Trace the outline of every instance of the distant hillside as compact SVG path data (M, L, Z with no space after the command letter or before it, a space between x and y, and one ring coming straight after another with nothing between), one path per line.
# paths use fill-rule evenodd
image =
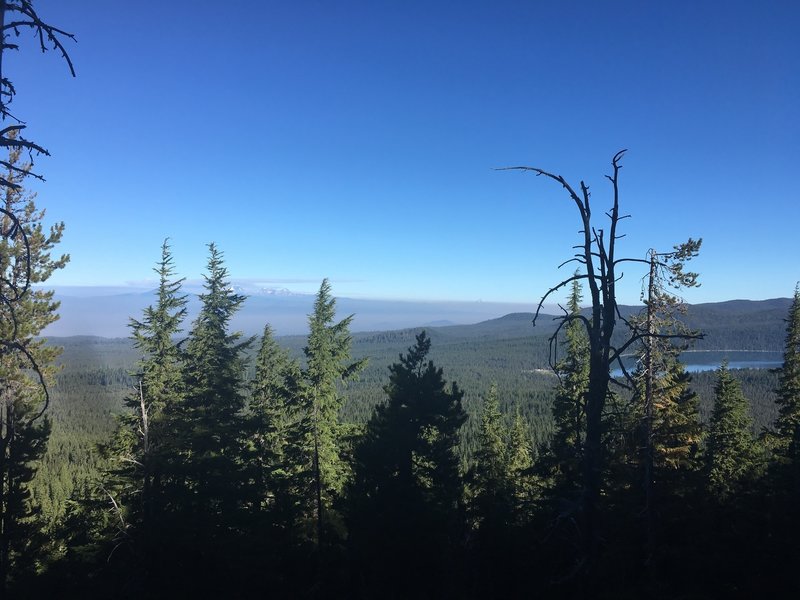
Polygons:
M533 312L514 312L501 317L464 325L421 326L383 330L361 331L353 334L353 353L365 356L374 350L389 351L394 355L405 350L414 340L414 336L423 329L427 330L435 347L467 344L475 348L500 342L526 339L532 347L525 360L536 367L546 366L547 339L555 330L559 320L553 315L541 314L533 328ZM791 302L787 297L762 301L733 300L725 302L690 305L684 318L688 326L704 333L706 337L693 343L693 350L728 350L781 351L784 343L786 318ZM111 338L92 336L50 336L52 343L65 347L63 361L80 366L99 365L110 367L129 366L137 355L127 338ZM305 334L282 336L281 343L299 354L305 342ZM621 306L620 311L625 316L638 313L643 307ZM619 327L620 335L624 334L624 328Z
M342 298L337 298L337 311L340 317L355 314L352 331L388 330L421 325L438 326L460 323L476 323L514 311L528 310L534 305L489 302L421 301L406 301ZM138 318L145 307L156 302L153 291L119 294L102 289L94 295L79 294L69 288L63 294L56 290L56 300L61 301L59 320L47 327L43 335L50 337L57 336L92 335L106 337L124 337L129 335L128 324L131 318ZM233 320L232 327L249 335L259 335L268 321L278 335L303 334L307 327L307 315L312 312L314 296L306 294L258 294L249 296ZM188 324L198 312L200 304L197 295L189 293Z
M761 301L735 300L724 302L693 305L689 307L686 322L691 328L702 331L706 337L694 346L698 349L778 350L782 350L785 341L786 327L785 323L791 303L790 298L780 298Z
M447 381L456 381L465 393L464 402L469 418L463 431L462 457L468 457L475 449L481 404L491 385L496 385L502 410L508 415L518 408L529 422L531 439L536 445L548 440L553 428L551 410L555 378L548 366L548 338L558 323L550 315L541 315L534 329L530 312L515 312L469 325L425 326L432 341L431 359L443 368ZM66 498L96 473L102 461L96 446L108 438L114 424L114 415L123 410L123 398L131 392L133 381L129 375L139 357L130 339L87 336L51 337L50 343L64 347L48 413L53 418L53 430L45 463L37 478L35 493L55 522L62 518ZM707 349L782 350L785 318L789 307L788 298L758 302L736 301L690 307L686 321L709 334L698 346ZM366 369L342 391L347 399L342 417L348 422L365 422L376 404L384 400L389 366L414 343L414 337L424 327L354 332L352 350L353 358L369 358ZM751 403L757 431L770 423L775 415L774 392L777 375L767 369L737 372ZM707 418L713 392L714 373L695 373L694 385L701 397L701 412ZM705 364L719 362L727 353L706 351L683 355L685 360ZM282 336L278 342L300 359L306 335ZM624 315L639 311L640 307L621 307Z
M530 394L538 394L550 387L552 375L548 366L549 339L559 322L552 315L540 315L536 327L532 326L533 313L516 312L470 325L433 326L361 332L353 333L352 355L356 358L368 358L370 363L357 382L348 384L349 406L355 420L363 419L374 404L382 399L382 387L386 381L389 366L414 343L414 337L423 329L427 330L432 341L431 358L445 369L449 379L456 379L467 392L466 403L474 407L492 382L498 383L508 405L521 402L530 407L541 403L530 403ZM753 361L753 356L732 356L724 351L772 352L771 361L783 347L785 332L784 319L791 303L787 298L764 301L737 301L689 306L686 320L690 326L706 333L706 338L697 342L692 352L682 355L686 364L711 365L727 358ZM84 336L51 339L52 343L65 347L60 361L65 367L65 373L76 370L84 371L131 370L138 355L127 337L114 339ZM306 335L281 336L278 341L298 358L302 360L302 349L306 342ZM640 311L641 307L624 306L620 310L625 316Z

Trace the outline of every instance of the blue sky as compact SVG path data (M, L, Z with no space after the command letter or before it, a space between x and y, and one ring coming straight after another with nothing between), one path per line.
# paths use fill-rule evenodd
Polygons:
M692 267L701 272L702 287L685 295L692 302L789 296L800 277L798 171L800 160L800 39L798 2L475 2L170 0L142 10L142 3L99 0L37 0L41 16L78 36L69 47L78 75L73 80L55 54L41 55L31 39L22 39L22 51L4 56L4 72L18 87L12 111L29 123L28 135L53 153L36 164L48 181L34 186L50 218L67 222L63 250L73 255L70 266L50 280L54 285L125 285L150 279L162 239L170 236L179 272L194 280L204 271L207 241L219 244L233 277L297 291L314 291L323 277L332 279L335 294L357 297L535 302L548 287L569 273L556 270L579 239L576 209L556 185L530 175L493 170L508 165L535 165L591 185L596 214L609 207L610 159L618 149L629 148L621 175L622 210L630 214L618 252L641 258L651 246L663 251L691 236L704 238L703 251ZM637 302L643 274L631 268L625 275L621 301Z

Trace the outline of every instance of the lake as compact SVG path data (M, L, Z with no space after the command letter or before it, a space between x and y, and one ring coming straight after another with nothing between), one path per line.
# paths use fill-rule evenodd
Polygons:
M687 372L696 372L717 370L726 359L729 369L771 369L780 368L783 363L783 353L778 351L689 351L681 354L680 359L685 364ZM629 359L624 361L627 370L635 369L635 362ZM622 375L621 369L615 369L611 373L612 377L618 377Z

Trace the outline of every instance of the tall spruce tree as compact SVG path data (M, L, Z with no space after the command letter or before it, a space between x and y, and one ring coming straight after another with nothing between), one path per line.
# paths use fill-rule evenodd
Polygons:
M326 514L340 495L348 478L348 465L342 460L341 449L343 429L338 419L344 400L339 390L340 383L353 377L367 364L365 360L351 362L350 349L352 340L349 330L353 315L336 322L336 300L332 297L330 283L326 278L322 283L315 300L313 313L309 317L310 332L304 352L306 359L302 392L305 416L303 431L298 442L305 457L307 479L310 484L309 492L314 495L313 512L316 528L316 540L319 545L324 542L324 525L337 520Z
M50 431L50 421L43 413L46 403L46 393L40 384L39 375L50 380L54 371L52 364L61 349L46 345L46 340L38 337L45 327L58 319L58 302L53 301L53 291L33 290L27 285L44 283L55 270L63 268L70 259L66 254L54 259L50 254L62 238L64 223L57 223L46 230L42 223L46 212L36 209L35 194L28 194L21 185L30 168L30 164L20 164L20 148L13 148L9 153L3 193L0 217L0 291L0 361L0 596L8 581L19 572L24 558L33 560L35 552L37 508L32 501L28 485L45 450Z
M200 295L201 308L191 330L187 344L183 372L184 398L178 407L184 433L186 474L194 510L198 511L198 516L212 520L235 512L242 483L240 479L242 450L243 414L245 399L243 375L245 368L243 353L252 343L251 339L242 339L241 332L229 333L230 321L246 298L234 292L228 280L228 272L223 263L222 253L211 242L204 287L205 292Z
M796 495L800 495L800 283L795 289L794 295L787 320L787 332L782 366L779 377L779 386L777 390L777 403L780 410L773 435L774 453L777 463L777 469L784 485Z
M478 436L479 446L475 456L475 465L470 475L473 480L475 516L479 530L488 531L507 528L510 524L514 511L513 476L511 472L510 449L508 445L509 434L499 407L496 385L492 385L484 403L481 419L481 425Z
M570 319L565 328L565 357L556 364L555 369L559 377L559 383L553 403L553 415L555 430L545 460L553 484L559 495L576 490L579 483L586 423L585 396L588 385L589 363L589 346L585 327L579 318L582 295L582 287L576 273L576 278L572 282L567 308Z
M125 510L126 522L132 527L140 562L147 573L153 571L160 563L158 537L167 501L163 487L170 484L170 466L179 451L175 444L173 419L181 399L183 385L182 372L182 355L175 338L181 331L186 312L186 296L180 292L183 279L175 279L175 271L169 243L166 239L161 246L161 258L154 270L159 279L155 304L144 308L142 320L131 319L130 325L134 346L142 354L133 375L136 386L125 402L129 411L120 416L117 428L105 450L112 462L108 491Z
M512 482L512 490L514 494L516 515L520 523L525 523L529 515L532 503L536 498L537 488L540 484L533 472L535 454L532 447L529 422L524 418L517 405L508 437L508 464Z
M165 463L164 517L161 535L169 561L161 566L168 593L181 595L235 593L242 577L233 575L244 566L242 551L243 534L251 514L252 482L245 462L250 457L246 413L245 352L253 341L229 330L231 320L246 298L232 289L221 251L211 242L203 293L199 295L201 307L190 331L183 356L180 401L165 407L165 421L170 426L172 457Z
M437 597L445 592L453 594L455 582L448 579L462 533L463 482L460 476L457 450L460 429L467 418L461 403L463 394L456 384L446 385L442 370L427 358L432 343L423 331L417 336L415 345L390 368L390 380L385 389L388 402L377 406L367 426L365 435L356 450L355 480L351 490L350 526L352 545L367 597L388 589L400 597Z
M471 488L471 520L474 531L472 548L477 560L477 568L473 574L480 587L480 596L508 596L519 578L519 558L525 554L523 541L525 537L522 528L528 521L533 488L532 463L528 426L518 409L509 428L499 408L496 389L493 384L484 402L479 433L479 447L475 457L475 464L468 474L468 482Z
M708 433L706 449L706 470L708 488L717 500L724 501L730 498L746 482L755 474L758 464L757 448L752 431L752 419L749 412L749 404L742 392L740 383L732 376L725 362L718 370L713 409Z
M291 491L292 480L297 474L289 457L287 447L290 443L292 430L297 418L295 406L302 377L299 362L290 358L288 352L279 346L274 337L271 327L266 324L256 360L255 373L249 405L252 418L252 441L254 454L253 465L258 497L256 501L262 512L268 513L272 521L278 525L286 526L291 523L293 502Z
M496 388L493 384L484 402L478 439L479 446L475 456L475 464L469 474L472 490L474 513L478 528L487 531L508 529L524 520L524 510L532 492L533 482L531 469L533 464L528 425L517 408L510 427L506 423L506 419L500 411Z

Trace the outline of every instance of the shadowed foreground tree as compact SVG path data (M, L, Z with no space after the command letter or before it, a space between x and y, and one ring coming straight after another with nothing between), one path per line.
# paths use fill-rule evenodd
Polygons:
M195 590L222 590L225 585L221 578L223 574L235 573L239 565L236 552L247 517L246 501L251 483L246 476L243 461L248 443L245 437L245 352L252 342L250 338L242 339L242 333L229 331L230 321L246 298L232 291L221 251L211 242L203 293L199 297L202 306L190 332L184 355L181 399L166 416L170 420L175 458L168 468L171 485L169 492L172 521L168 524L176 570L189 577Z
M609 395L610 365L621 356L621 351L612 347L612 338L619 313L616 300L617 266L626 259L618 259L616 255L617 229L619 221L626 217L619 212L619 181L620 161L624 154L624 150L617 153L612 160L613 175L607 176L613 187L612 207L606 214L609 220L609 230L595 228L592 221L589 187L581 180L579 194L563 177L535 167L512 167L548 177L562 185L577 208L580 216L583 239L574 258L570 260L582 264L584 271L560 282L544 295L537 308L534 324L545 301L551 294L577 280L586 281L591 301L591 317L587 318L580 314L570 314L563 317L558 329L551 340L551 347L560 329L575 321L581 321L586 329L589 347L588 356L589 368L587 389L585 395L586 428L582 460L582 492L580 506L581 533L583 537L583 557L578 569L585 572L592 567L598 551L599 535L597 527L598 507L602 487L603 457L602 441L604 408Z
M415 345L391 367L389 384L385 388L387 402L376 407L363 439L356 449L354 481L350 494L351 502L349 523L359 585L365 598L386 594L392 597L438 598L446 595L455 596L457 581L454 575L458 557L458 544L463 531L463 489L456 450L460 428L467 418L460 402L463 394L456 384L447 386L441 369L427 358L432 343L423 331L417 336Z
M777 403L779 408L779 414L772 437L776 462L775 469L780 479L779 486L788 490L796 497L800 497L800 284L795 289L787 320L786 336L783 365L780 371Z
M288 352L277 344L271 326L265 325L261 344L255 360L255 377L249 402L252 434L251 439L253 456L250 467L255 481L255 504L258 513L285 543L299 515L296 506L297 491L295 487L298 470L290 459L293 428L297 425L296 403L302 379L301 368L297 361L290 358Z
M37 337L46 326L58 319L57 311L59 303L53 301L53 292L29 289L14 302L0 302L0 339L15 341L19 348L0 347L0 586L4 585L14 565L23 555L33 558L31 544L35 537L32 525L35 508L31 505L27 485L35 472L35 462L44 452L50 429L50 422L43 414L47 404L46 390L40 386L39 377L51 377L54 369L50 365L60 353L60 349L45 345L45 340ZM63 223L58 223L45 230L42 224L45 213L35 208L35 194L27 194L21 186L28 164L19 164L21 150L15 147L9 154L8 163L15 168L6 172L6 181L13 185L4 188L0 229L5 232L15 227L20 227L20 234L0 238L0 290L6 298L29 283L39 284L46 281L55 270L63 268L70 259L67 255L52 259L51 253L61 239L64 227ZM36 365L37 375L30 372L31 364Z
M515 414L511 427L507 426L499 407L496 386L493 385L485 399L478 436L479 444L473 468L469 472L471 526L475 531L472 547L477 565L472 577L477 580L482 596L491 597L507 596L519 580L520 559L526 554L526 533L523 529L530 519L530 505L534 489L533 464L527 425L519 412Z
M713 409L709 429L706 450L706 465L709 491L718 502L726 502L749 481L755 476L758 465L758 453L752 430L752 418L749 411L749 403L742 392L740 383L732 376L725 362L718 370Z
M154 270L159 278L155 305L145 308L141 320L131 319L130 325L134 346L142 354L133 377L138 384L125 401L130 411L119 416L117 428L105 452L110 455L112 470L109 474L108 491L124 509L126 521L132 528L131 534L135 543L136 555L145 575L159 571L161 563L159 538L168 502L163 489L174 482L169 478L166 466L172 463L180 449L175 446L173 418L181 399L182 387L182 355L175 338L182 330L187 300L180 290L183 279L176 279L169 243L166 239L162 244L160 261Z
M301 395L305 419L297 440L301 447L299 454L305 458L307 482L314 499L313 508L317 544L322 545L326 540L325 535L326 527L338 529L340 518L332 509L334 504L341 496L345 483L349 477L349 467L342 457L343 427L338 418L344 401L338 386L343 382L356 376L366 364L365 360L350 362L351 337L349 330L353 315L335 323L336 301L332 296L330 283L326 278L322 283L315 300L314 311L309 317L309 337L304 352L307 363Z
M554 434L543 460L554 493L564 501L573 501L574 492L580 481L580 472L585 432L585 396L588 379L588 340L583 322L575 318L565 326L565 356L555 364L555 371L559 378L559 382L553 404ZM580 279L574 279L571 284L571 290L567 305L568 316L577 317L581 312L582 289Z

